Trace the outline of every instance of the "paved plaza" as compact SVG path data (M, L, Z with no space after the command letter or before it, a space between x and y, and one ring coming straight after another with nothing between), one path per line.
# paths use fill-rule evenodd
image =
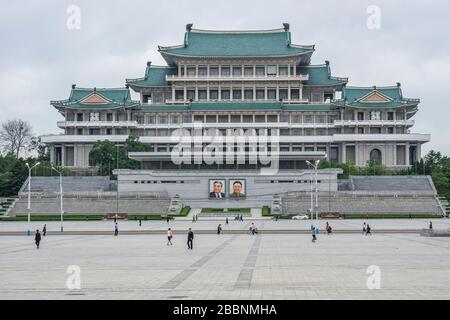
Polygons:
M226 234L227 228L247 228L250 221L240 223L232 221L229 226L223 225L225 233L219 236L214 234L197 234L194 240L194 250L187 250L185 234L175 234L173 246L167 246L165 236L140 234L132 235L51 235L44 238L38 251L35 247L32 238L24 235L12 236L0 235L0 299L448 299L450 295L450 238L425 237L412 233L376 233L377 229L390 227L410 229L426 227L428 220L372 220L374 236L365 236L356 233L327 235L319 234L317 243L312 243L308 234ZM300 229L309 227L310 221L261 221L255 221L261 230L296 226ZM65 286L68 278L67 268L72 265L80 266L81 273L81 290L70 290ZM218 223L214 221L200 221L195 224L187 221L172 222L174 229L183 230L189 226L196 230L213 230ZM381 273L381 289L367 289L367 268L372 265L379 266ZM101 228L111 228L112 222L68 222L65 228L97 230ZM342 221L329 221L338 229L359 229L362 222L355 220ZM0 224L0 231L23 229L27 223L11 222ZM141 228L167 229L167 223L160 221L146 221ZM434 220L435 228L449 228L449 219ZM122 229L139 228L136 221L120 222ZM59 228L59 223L47 223L49 230ZM36 223L35 228L43 223Z

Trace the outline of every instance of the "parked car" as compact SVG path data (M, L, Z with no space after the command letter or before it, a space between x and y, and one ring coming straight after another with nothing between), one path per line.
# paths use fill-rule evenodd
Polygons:
M294 216L290 219L297 220L306 220L310 218L306 215L296 215Z

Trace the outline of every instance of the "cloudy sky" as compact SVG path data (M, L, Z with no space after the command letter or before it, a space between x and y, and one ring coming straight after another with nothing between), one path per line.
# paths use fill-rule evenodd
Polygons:
M312 63L322 63L329 59L333 75L349 77L349 85L392 85L401 82L404 96L421 99L420 109L414 118L416 122L413 132L432 134L432 141L424 146L424 151L434 149L450 155L450 109L448 96L450 81L450 5L448 1L339 0L333 1L304 0L251 1L241 0L211 1L204 0L80 1L19 0L10 2L0 10L0 122L14 118L22 118L31 122L35 134L60 133L55 122L63 118L49 104L49 100L66 99L74 82L81 87L123 87L126 78L143 77L147 60L155 64L165 64L157 51L157 45L173 45L182 43L186 23L194 23L194 28L223 30L256 29L269 29L281 27L283 22L290 22L293 44L316 44ZM371 4L379 7L381 20L380 29L367 28L368 8ZM71 5L79 6L81 19L80 29L69 29L66 24L71 15L66 12Z

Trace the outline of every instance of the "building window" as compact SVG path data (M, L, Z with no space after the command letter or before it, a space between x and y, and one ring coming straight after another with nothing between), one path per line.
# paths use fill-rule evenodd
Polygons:
M364 120L364 112L358 112L357 115L357 120L361 121Z
M394 119L394 112L388 112L387 115L387 117L388 115L387 120L393 121Z
M229 122L229 118L228 115L219 115L219 122L222 123L227 123Z
M187 67L187 75L193 77L197 76L196 75L196 68L191 66L189 67Z
M190 100L192 99L193 101L195 98L195 90L187 90L187 99Z
M324 93L324 100L329 103L330 103L333 98L333 93Z
M358 134L364 134L364 128L359 127L358 130Z
M202 67L198 67L198 75L203 77L207 76L207 68L204 66L200 66Z
M233 76L241 76L242 74L242 70L241 66L233 66Z
M256 66L256 75L259 76L265 76L265 67L263 66Z
M301 129L299 128L295 128L291 129L291 135L294 136L300 136L301 134Z
M387 130L388 135L389 134L393 134L394 132L394 128L392 127L388 127Z
M210 100L217 100L218 98L218 90L210 90Z
M276 89L268 89L267 91L268 99L271 100L275 100L276 98Z
M239 115L231 115L231 122L233 123L237 123L241 122L241 116Z
M210 67L210 70L209 75L212 76L217 76L219 75L219 71L218 67Z
M347 127L344 129L344 133L347 134L354 134L354 128L351 128Z
M284 66L280 66L279 69L279 75L282 76L287 76L288 74L288 67Z
M306 128L305 131L305 136L312 136L313 134L313 129L309 128Z
M98 112L90 112L89 117L89 121L100 121L100 113Z
M280 117L280 122L289 122L289 114L282 114Z
M147 123L150 124L155 124L156 122L156 117L154 115L151 115L147 116Z
M106 121L111 122L113 121L113 114L111 113L107 113L106 117Z
M172 115L171 118L171 123L174 124L178 124L179 120L179 116L177 115Z
M377 162L375 163L381 164L382 162L382 155L380 150L378 149L373 149L370 153L370 161Z
M168 130L166 129L160 129L158 130L159 132L159 136L167 136L168 134Z
M229 77L230 75L230 67L223 67L222 65L221 70L221 75L225 77Z
M83 113L77 113L77 119L76 117L77 121L76 119L77 122L82 122L83 120Z
M322 94L320 93L314 93L312 96L312 102L322 102Z
M292 123L301 123L301 116L299 115L292 115L291 119Z
M313 123L313 116L311 115L305 115L305 123Z
M185 114L183 117L183 122L186 123L191 123L192 121L192 116L188 114Z
M291 89L291 100L299 100L300 96L299 89Z
M245 100L252 100L253 98L253 90L251 89L246 89L244 92L244 96Z
M184 100L184 90L176 90L175 93L175 99L178 100Z
M257 89L256 92L256 99L259 100L264 100L264 90L262 89Z
M316 120L317 123L324 123L326 122L326 118L325 115L317 115Z
M248 66L244 67L244 75L247 76L253 76L253 66Z
M230 90L222 90L221 93L221 99L224 100L229 100L230 98Z
M379 127L373 127L371 128L370 129L370 133L373 134L381 134L381 128Z
M242 93L240 89L233 89L233 99L236 100L241 100L242 96Z
M77 128L77 135L83 135L83 129L81 128Z
M205 90L199 90L198 93L198 99L201 100L206 100L207 98L207 91Z
M289 133L289 129L280 129L280 136L287 136L291 135Z
M278 116L276 115L267 115L267 122L272 122L270 123L274 122L278 122Z
M265 121L265 116L263 115L255 115L255 122L262 123L266 122Z
M89 135L100 135L100 129L98 128L93 128L89 129Z
M159 116L159 123L162 124L167 124L167 116Z
M316 129L318 137L319 136L327 135L326 134L326 132L324 128L319 128L317 129Z
M288 90L286 89L279 89L279 99L286 100L288 99Z

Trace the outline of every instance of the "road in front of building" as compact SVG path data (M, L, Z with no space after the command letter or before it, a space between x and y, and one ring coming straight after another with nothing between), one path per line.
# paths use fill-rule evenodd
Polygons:
M33 236L0 236L0 299L449 299L450 288L450 238L421 237L417 234L376 234L371 235L349 234L319 235L316 243L312 243L311 236L304 234L261 234L253 236L249 234L196 234L194 240L194 250L187 250L185 234L174 235L173 246L166 246L166 235L82 235L48 236L43 239L39 250L34 245ZM285 221L281 222L262 221L258 224L261 229L293 223L300 228L306 228L310 223ZM200 228L213 228L217 223L199 222L195 223L194 231ZM342 221L342 227L360 228L356 221ZM394 221L374 221L374 228L391 225ZM165 228L161 221L143 227ZM425 226L426 220L410 222L419 227ZM77 282L78 269L81 289L72 289ZM441 226L448 226L448 220L440 220ZM101 226L100 222L91 226L97 228ZM108 229L112 222L105 222ZM129 228L138 228L130 223ZM341 225L333 221L336 228ZM58 225L46 224L52 228ZM72 223L74 228L80 223Z
M214 233L220 223L225 233L230 230L237 230L246 231L253 222L262 232L272 230L278 231L287 230L309 231L311 224L325 231L326 222L329 222L334 231L361 231L364 222L368 223L371 227L374 233L381 230L400 231L410 230L419 232L422 229L427 229L431 220L434 229L450 229L450 219L446 218L438 219L374 219L362 220L358 219L340 220L285 220L281 219L277 221L269 220L255 220L245 219L241 222L230 219L228 226L224 218L209 219L200 217L198 221L194 223L190 220L177 220L168 222L160 220L147 221L143 220L140 227L138 221L126 221L118 220L119 231L151 231L164 233L169 227L178 232L184 232L189 228L200 231L210 230ZM37 229L42 230L44 224L47 224L47 230L51 232L60 232L61 223L57 221L49 222L36 222L32 221L28 227L28 222L0 222L0 234L7 232L16 232L25 234L28 229L35 230ZM64 222L64 231L83 231L87 232L100 231L109 231L114 232L114 220L106 220L102 221L68 221Z

